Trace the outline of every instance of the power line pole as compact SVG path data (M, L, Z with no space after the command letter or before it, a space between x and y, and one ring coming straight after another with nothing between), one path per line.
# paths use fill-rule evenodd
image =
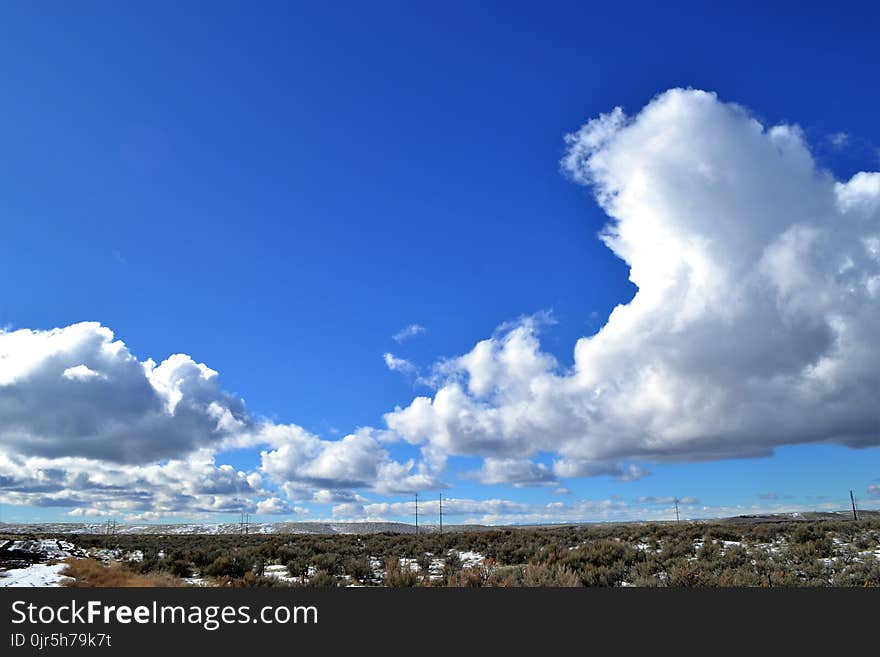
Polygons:
M443 525L443 517L442 496L442 492L440 492L439 497L439 532L442 537Z
M674 501L676 520L677 524L678 523L680 522L679 507L679 502L678 498L675 498Z
M852 505L853 519L858 522L858 515L856 505L854 498L853 492L854 491L850 490L851 504Z
M419 498L418 493L415 493L415 533L417 534L419 533L418 516L418 500Z

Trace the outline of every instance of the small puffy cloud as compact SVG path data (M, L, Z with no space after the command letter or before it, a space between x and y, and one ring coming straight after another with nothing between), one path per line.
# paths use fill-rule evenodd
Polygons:
M554 462L553 471L556 476L564 478L574 478L593 477L605 475L611 476L620 481L634 481L648 476L650 472L638 465L633 463L626 465L616 462L607 462L578 459L562 458Z
M442 483L430 474L415 469L415 462L401 463L393 461L388 453L375 438L371 430L365 429L336 441L327 441L305 432L300 427L292 427L283 438L278 434L285 433L276 425L271 428L277 448L261 451L261 470L276 481L306 488L335 490L344 489L370 489L384 493L402 493L442 487Z
M263 480L261 475L257 472L252 472L247 475L246 480L251 488L257 491L261 490L263 486Z
M356 520L364 520L367 514L363 504L355 502L343 502L333 507L332 512L333 516L340 519L349 521Z
M89 368L88 366L82 364L77 366L66 368L61 375L66 379L78 381L86 381L97 378L104 378L104 375Z
M426 332L426 328L420 324L413 323L403 328L392 336L393 340L399 343Z
M880 485L876 484L872 484L867 487L867 493L870 498L880 499Z
M340 490L332 490L324 489L313 492L312 501L318 504L337 504L355 502L365 502L368 500L360 495L350 491Z
M759 493L758 498L762 500L775 500L779 499L778 494L771 492L765 493Z
M557 481L551 469L541 463L537 463L527 459L510 459L489 457L485 459L481 470L473 475L482 483L489 484L506 484L518 487L553 485Z
M845 132L840 131L832 134L828 136L828 142L834 147L839 149L845 147L849 140L849 135Z
M620 474L615 475L615 478L621 481L635 481L650 475L650 472L637 464L632 463L622 468Z
M256 506L256 513L259 514L276 515L287 514L291 514L292 510L286 501L276 497L271 497L258 502Z
M94 507L87 508L77 507L68 512L67 515L74 518L84 518L108 516L114 515L112 510L101 509Z
M657 497L655 496L643 496L638 498L638 504L657 505L673 505L677 502L682 505L694 505L699 504L699 500L694 497L686 496L681 498L677 498L670 496Z
M411 374L417 370L416 366L411 362L405 359L394 356L391 352L387 352L383 354L383 359L388 369L392 371L395 371L407 374Z

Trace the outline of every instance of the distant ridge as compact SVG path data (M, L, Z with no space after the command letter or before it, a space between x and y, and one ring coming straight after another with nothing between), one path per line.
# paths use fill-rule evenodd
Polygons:
M394 522L276 522L272 523L250 523L248 534L315 534L322 535L345 534L367 534L385 532L413 534L417 531L413 524ZM128 524L117 524L114 533L128 535L144 534L165 535L199 535L240 534L240 522L222 523ZM805 512L744 515L725 518L692 520L683 522L737 524L771 522L788 522L834 520L851 520L851 511ZM21 534L107 534L107 523L60 523L0 523L0 533ZM444 525L444 532L487 531L503 529L553 527L603 524L612 525L657 524L675 520L645 521L634 520L596 523L565 523L493 526L476 524ZM880 520L880 510L859 510L860 519ZM438 531L438 525L419 525L419 533L434 533Z
M365 534L385 532L402 533L415 533L417 528L413 524L394 522L292 522L252 523L248 527L248 534ZM129 524L116 524L114 534L198 535L241 534L241 524L237 522L221 523ZM19 534L24 533L49 534L107 534L107 523L59 523L0 523L0 532ZM492 527L479 525L444 525L444 531L478 531L492 529ZM436 533L439 529L433 525L419 525L419 533Z

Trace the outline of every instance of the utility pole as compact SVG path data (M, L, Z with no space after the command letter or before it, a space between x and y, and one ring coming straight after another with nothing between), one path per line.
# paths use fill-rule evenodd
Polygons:
M443 525L443 517L442 496L442 492L440 492L439 497L439 532L442 537Z
M246 513L245 518L245 535L249 535L249 513Z
M418 497L419 499L418 493L415 493L415 533L417 534L419 533L418 516Z
M853 516L854 521L858 521L858 515L856 505L854 498L853 492L854 491L850 490L850 494Z
M679 501L677 497L674 500L675 512L676 518L676 522L678 523L680 522L679 507Z

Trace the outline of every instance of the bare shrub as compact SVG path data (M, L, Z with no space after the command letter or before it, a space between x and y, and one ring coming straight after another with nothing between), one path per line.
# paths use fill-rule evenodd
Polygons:
M64 582L65 586L80 588L115 587L141 587L145 588L160 587L175 587L183 585L180 580L167 574L157 574L141 575L133 572L119 564L105 565L93 559L78 559L70 558L65 560L66 566L60 574L73 579Z

